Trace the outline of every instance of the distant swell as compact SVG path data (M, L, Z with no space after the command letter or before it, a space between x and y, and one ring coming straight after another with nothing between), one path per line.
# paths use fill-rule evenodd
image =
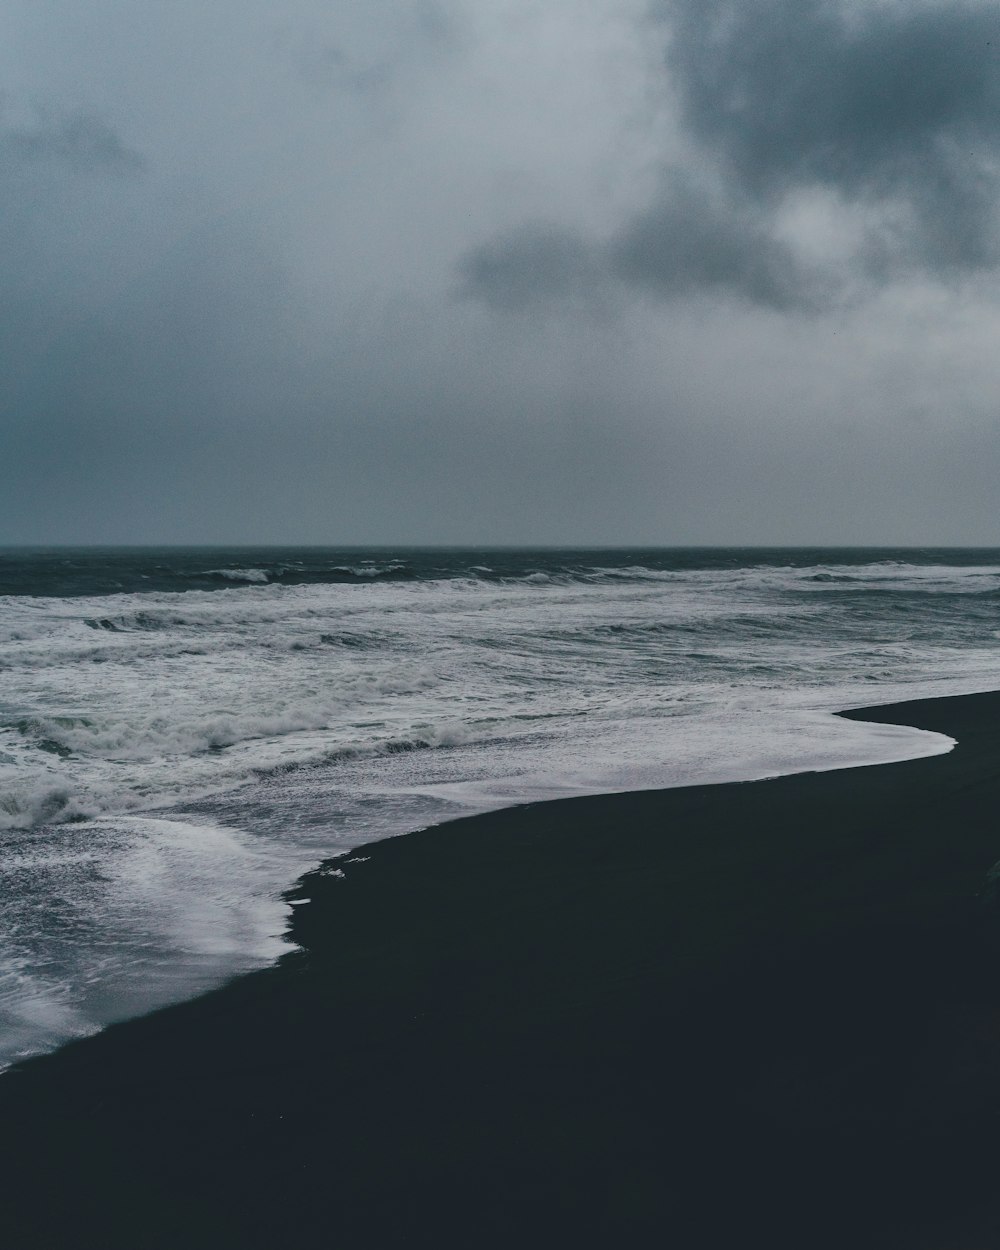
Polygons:
M227 584L241 584L260 585L271 584L291 586L298 585L346 584L372 582L412 580L418 575L403 565L373 566L360 566L356 567L336 565L325 568L309 569L279 565L274 567L256 568L235 568L215 569L187 574L188 579L196 582L203 578Z

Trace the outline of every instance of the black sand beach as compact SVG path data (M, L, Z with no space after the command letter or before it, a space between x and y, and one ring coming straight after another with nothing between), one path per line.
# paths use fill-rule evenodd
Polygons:
M1000 1160L1000 899L992 898L986 874L1000 856L1000 693L917 702L852 715L942 731L960 740L953 753L925 760L758 782L551 802L483 816L374 845L303 879L293 932L303 951L202 999L114 1028L0 1077L0 1162L3 1245L19 1248L166 1247L796 1246L975 1250L1000 1244L995 1178Z

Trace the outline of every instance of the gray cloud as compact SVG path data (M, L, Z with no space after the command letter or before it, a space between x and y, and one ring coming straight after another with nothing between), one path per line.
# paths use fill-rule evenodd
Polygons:
M126 145L114 129L99 119L85 114L75 114L59 118L41 120L33 126L13 126L0 129L0 166L8 170L26 167L50 165L85 174L133 175L144 168L144 160L137 151Z
M813 307L819 294L819 280L797 261L790 247L768 235L767 224L751 202L738 203L695 189L680 175L653 206L630 221L612 242L613 270L626 282L661 296L682 296L706 291L736 294L754 303L782 310Z
M137 1L137 21L123 23L121 0L11 0L12 36L0 46L0 222L9 245L0 251L0 541L880 542L997 541L999 315L990 283L964 280L994 265L994 68L980 48L986 9L916 0L841 5L835 0L674 0L649 26L649 0L429 1L229 0Z
M664 299L720 294L781 311L815 309L829 292L830 281L812 267L801 262L789 246L769 233L767 219L751 200L728 197L694 186L683 170L664 177L665 188L655 203L626 222L610 239L598 241L551 223L526 225L470 250L459 262L462 292L504 312L518 312L541 304L591 306L604 302L617 284Z
M674 0L661 8L672 34L667 60L689 132L744 193L771 207L796 190L820 185L849 200L902 207L910 215L905 231L896 231L895 244L912 261L934 271L993 265L999 256L994 204L998 187L996 146L1000 133L1000 21L992 10L973 3L926 6L872 6L817 0L768 0L750 5L734 0Z
M346 31L336 30L343 22L333 24L338 36L332 38L324 31L334 14L326 12L322 22L316 21L304 26L286 23L275 32L272 45L279 58L304 82L315 87L378 96L399 85L407 70L424 61L445 58L453 53L462 42L462 25L452 5L436 0L414 0L409 4L395 9L392 23L375 23L390 28L391 36L372 41L371 37L352 40L349 22Z
M656 10L670 37L664 62L691 153L686 166L671 166L654 200L603 239L587 239L558 228L509 234L469 252L461 264L466 289L500 309L524 308L534 301L598 293L612 276L626 286L669 299L705 294L723 295L786 312L832 305L860 282L876 288L906 274L925 273L945 280L994 267L1000 259L996 204L1000 186L1000 21L988 8L972 3L908 7L816 0L664 0ZM825 271L786 237L785 218L801 195L824 195L835 212L863 211L866 218L851 252Z
M604 257L578 233L553 223L532 223L491 240L467 253L459 263L462 294L480 299L501 311L518 311L542 301L559 302L575 299L593 299L606 277Z

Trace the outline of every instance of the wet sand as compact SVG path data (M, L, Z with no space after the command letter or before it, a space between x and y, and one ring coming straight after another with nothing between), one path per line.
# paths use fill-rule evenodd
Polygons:
M974 1250L1000 1245L995 1179L1000 1161L1000 906L986 874L1000 856L1000 693L916 702L851 715L945 732L960 742L951 754L903 763L747 783L555 801L472 818L367 847L304 878L293 895L296 954L203 998L112 1029L0 1076L0 1225L10 1250L129 1247L498 1247L502 1246L843 1247Z

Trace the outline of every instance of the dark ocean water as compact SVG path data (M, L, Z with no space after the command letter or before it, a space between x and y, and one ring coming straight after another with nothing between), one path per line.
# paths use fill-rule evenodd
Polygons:
M900 758L948 748L938 736L835 719L836 708L995 687L1000 666L1000 551L989 549L505 549L162 548L0 550L0 926L0 1062L190 993L281 953L287 912L279 893L296 876L330 854L462 814L550 796L744 778Z
M567 578L591 576L595 568L623 573L638 567L658 572L717 571L747 567L805 569L830 565L846 569L880 563L922 566L947 565L959 568L996 563L1000 552L991 548L580 548L561 549L280 547L0 548L0 595L79 596L222 589L244 584L310 585L441 579L471 577L487 581L517 580L536 574Z

